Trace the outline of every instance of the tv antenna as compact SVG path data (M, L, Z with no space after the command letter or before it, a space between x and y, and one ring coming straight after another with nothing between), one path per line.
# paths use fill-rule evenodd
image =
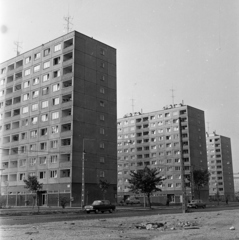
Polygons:
M17 56L20 55L20 48L22 48L21 45L22 43L18 41L14 41L14 45L17 47L14 48L14 52L15 51Z
M210 122L206 122L207 126L207 131L209 135L209 126Z
M175 90L174 90L172 86L172 89L169 90L172 91L172 96L171 94L172 99L172 103L174 106L174 96L175 98L174 93Z
M64 25L64 29L66 29L66 32L69 33L71 29L71 27L70 26L74 24L71 22L73 19L74 18L69 15L69 5L68 7L68 15L62 18L66 21L66 24Z

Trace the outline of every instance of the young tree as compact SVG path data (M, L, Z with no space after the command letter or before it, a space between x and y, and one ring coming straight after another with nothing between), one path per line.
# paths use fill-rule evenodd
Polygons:
M137 172L131 171L130 173L131 179L129 179L129 184L130 184L129 188L131 192L136 193L140 193L140 192L146 195L148 200L149 206L150 209L151 207L150 196L151 196L153 192L161 191L161 189L157 186L161 185L162 181L166 180L164 179L160 176L159 175L159 171L155 168L153 168L151 169L146 166L143 170L138 170Z
M103 196L103 201L105 199L105 195L110 185L110 184L107 180L103 179L100 179L99 182L99 186L102 192Z
M28 178L24 180L25 186L28 190L33 192L34 193L36 194L34 195L33 196L33 207L34 209L35 201L36 199L37 201L38 213L39 211L39 191L42 189L43 185L42 183L39 183L36 176L32 176L28 175Z
M208 185L210 176L210 172L207 169L203 170L199 169L201 170L194 170L193 173L194 185L196 188L198 192L199 200L200 198L200 190L204 187Z

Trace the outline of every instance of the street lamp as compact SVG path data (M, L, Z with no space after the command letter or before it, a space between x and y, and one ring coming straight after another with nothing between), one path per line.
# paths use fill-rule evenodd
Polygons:
M84 165L85 161L84 154L85 156L85 151L84 147L85 141L90 140L94 140L96 139L83 138L83 142L82 157L82 182L81 193L82 191L81 200L81 208L85 207L84 206L85 194L85 176L84 178L85 172Z

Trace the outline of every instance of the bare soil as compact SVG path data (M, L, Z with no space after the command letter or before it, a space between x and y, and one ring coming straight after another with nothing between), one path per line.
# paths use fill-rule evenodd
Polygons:
M160 215L140 217L131 217L108 219L86 220L82 220L62 222L53 222L44 224L32 225L33 224L26 225L0 226L0 240L40 240L38 239L50 240L54 239L61 240L75 239L80 240L117 240L121 239L148 240L192 240L224 240L239 239L239 210L225 210L227 211L209 212L195 212L183 214ZM163 227L148 230L146 229L139 229L138 226L145 226L144 223L163 223ZM233 226L236 230L229 230Z

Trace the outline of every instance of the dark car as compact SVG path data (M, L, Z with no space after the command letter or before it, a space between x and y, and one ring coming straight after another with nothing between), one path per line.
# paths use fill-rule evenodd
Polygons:
M200 200L193 200L187 204L187 207L190 208L205 208L206 206L206 205L203 201L199 199Z
M88 213L92 212L99 213L99 212L103 213L107 211L111 213L114 211L115 211L115 205L111 204L109 200L96 200L90 205L86 205L84 208L84 210Z
M140 202L139 198L131 196L132 197L128 197L125 201L126 204L132 204L130 205L135 204L140 204Z

